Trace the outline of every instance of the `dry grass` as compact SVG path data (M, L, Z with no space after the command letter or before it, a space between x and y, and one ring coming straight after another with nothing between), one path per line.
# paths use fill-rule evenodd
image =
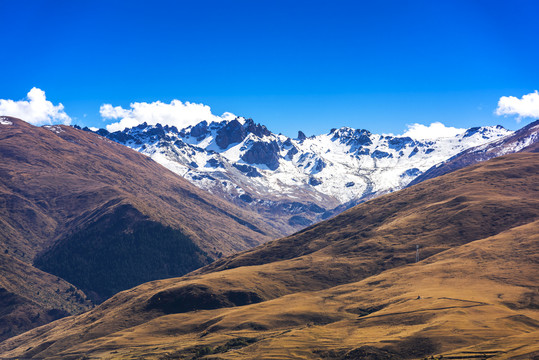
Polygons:
M474 354L489 352L499 358L527 356L539 350L536 340L539 328L539 296L537 278L539 271L539 154L516 154L492 160L362 204L331 220L309 228L293 236L268 243L257 248L225 259L182 278L150 282L120 293L90 312L50 324L0 344L1 356L77 357L84 354L98 358L219 358L223 359L420 358L430 355ZM157 302L161 294L183 294L177 299L180 303L193 283L211 298L219 299L228 291L256 293L262 301L238 307L223 301L221 307L170 313ZM228 342L238 338L257 339L251 343L219 353ZM415 263L415 244L421 244L421 262Z
M57 277L39 270L32 266L6 254L0 254L0 341L35 327L40 326L64 316L72 314L77 314L89 310L93 304L87 299L84 293L74 287L69 283Z

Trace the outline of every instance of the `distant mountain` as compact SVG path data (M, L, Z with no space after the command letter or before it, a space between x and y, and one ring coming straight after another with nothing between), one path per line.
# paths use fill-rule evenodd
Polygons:
M520 152L539 152L539 120L534 121L510 135L494 141L467 149L452 157L447 160L435 165L419 176L410 182L409 187L426 180L449 173L462 168L468 166L500 156L511 153Z
M442 355L446 358L533 358L538 351L539 320L537 283L539 240L539 153L518 153L495 158L421 183L415 186L365 202L331 219L309 227L293 235L217 261L181 278L154 281L120 293L86 314L61 320L0 343L0 357L65 357L193 359L203 358L238 359L268 358L279 359L413 359Z
M318 221L328 218L360 202L378 195L404 188L412 180L434 165L470 147L483 144L513 133L500 126L475 128L453 137L442 138L435 141L421 141L406 137L373 134L366 130L347 128L333 129L327 134L308 137L300 131L296 139L272 133L264 126L256 123L251 119L238 118L234 120L208 123L204 121L184 129L158 125L151 126L144 124L113 133L100 129L97 133L145 154L197 186L247 209L256 211L280 227L287 234Z
M2 117L0 121L0 201L0 251L68 281L83 291L95 301L99 302L118 292L146 281L182 275L226 255L247 249L277 237L280 233L259 218L197 188L144 155L97 135L67 126L54 126L36 127L18 119Z

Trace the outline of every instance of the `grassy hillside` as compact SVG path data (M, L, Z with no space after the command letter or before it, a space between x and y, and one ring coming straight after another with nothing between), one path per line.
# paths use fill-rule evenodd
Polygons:
M330 220L308 228L297 234L218 261L184 277L150 282L120 293L91 311L76 317L61 320L0 343L1 356L76 357L84 355L101 358L141 356L145 358L303 359L412 359L433 355L456 356L531 357L539 350L536 341L539 329L539 297L536 275L539 271L539 154L513 154L455 172L362 204ZM420 245L420 261L415 263L416 245Z
M212 262L212 258L198 246L187 236L180 231L145 218L130 205L123 205L115 208L111 214L67 236L36 258L35 265L41 269L75 283L85 292L98 299L107 298L122 290L135 286L143 282L185 274Z
M69 301L59 299L57 294L42 289L57 289L56 279L64 284L59 290L63 297L64 286L78 294L80 289L95 302L100 302L118 292L151 280L180 276L223 256L247 249L277 237L280 233L259 218L197 188L144 155L94 134L66 126L35 127L21 120L3 117L4 121L0 126L0 253L4 254L0 268L0 288L8 289L2 294L2 326L1 333L13 335L61 316L81 312L79 308L70 308ZM22 267L17 261L22 261L28 269L41 273L33 265L55 276L41 275L43 282L36 289L23 282L11 287L6 279L20 276ZM55 316L45 314L53 309L59 310ZM41 295L34 299L37 290Z

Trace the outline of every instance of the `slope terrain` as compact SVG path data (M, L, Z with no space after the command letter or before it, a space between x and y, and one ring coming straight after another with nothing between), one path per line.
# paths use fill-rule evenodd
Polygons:
M539 119L518 130L512 134L497 140L478 146L467 149L445 161L435 165L411 181L409 187L423 181L429 179L484 161L500 156L511 153L520 152L539 152Z
M58 277L39 270L29 264L19 260L5 253L0 253L0 341L10 337L68 315L78 314L92 308L92 303L87 298L85 294L69 283Z
M148 157L95 134L64 126L35 127L18 119L3 117L0 126L0 251L66 280L75 285L96 301L102 301L117 292L150 280L181 275L207 264L221 256L244 250L276 237L279 233L263 221L195 187L185 180L156 163Z
M536 339L539 334L539 289L536 275L539 271L539 153L519 153L496 158L363 203L332 219L310 227L296 234L220 260L183 277L150 282L120 293L83 315L62 319L0 343L0 354L5 357L122 358L139 357L161 359L253 359L411 359L434 355L464 358L530 358L539 351ZM416 263L416 245L419 249L419 259Z
M512 133L500 126L472 128L457 135L430 141L399 136L373 134L367 130L347 128L333 129L327 134L307 137L301 131L295 139L274 133L251 119L238 118L209 124L205 121L183 129L166 126L145 124L112 133L102 129L96 133L141 152L200 187L251 211L258 212L288 234L298 230L314 222L326 219L348 208L372 197L403 188L413 179L429 168L468 148L502 138Z

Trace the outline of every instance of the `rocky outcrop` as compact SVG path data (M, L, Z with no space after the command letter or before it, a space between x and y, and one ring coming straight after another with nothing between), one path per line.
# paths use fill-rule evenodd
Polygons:
M279 153L280 149L276 141L272 141L270 142L254 142L251 146L241 157L242 160L249 164L263 164L267 166L270 170L276 170L279 166Z
M217 132L217 135L215 139L216 144L222 149L227 148L231 144L240 142L244 140L247 134L247 132L239 121L235 119L229 122Z

